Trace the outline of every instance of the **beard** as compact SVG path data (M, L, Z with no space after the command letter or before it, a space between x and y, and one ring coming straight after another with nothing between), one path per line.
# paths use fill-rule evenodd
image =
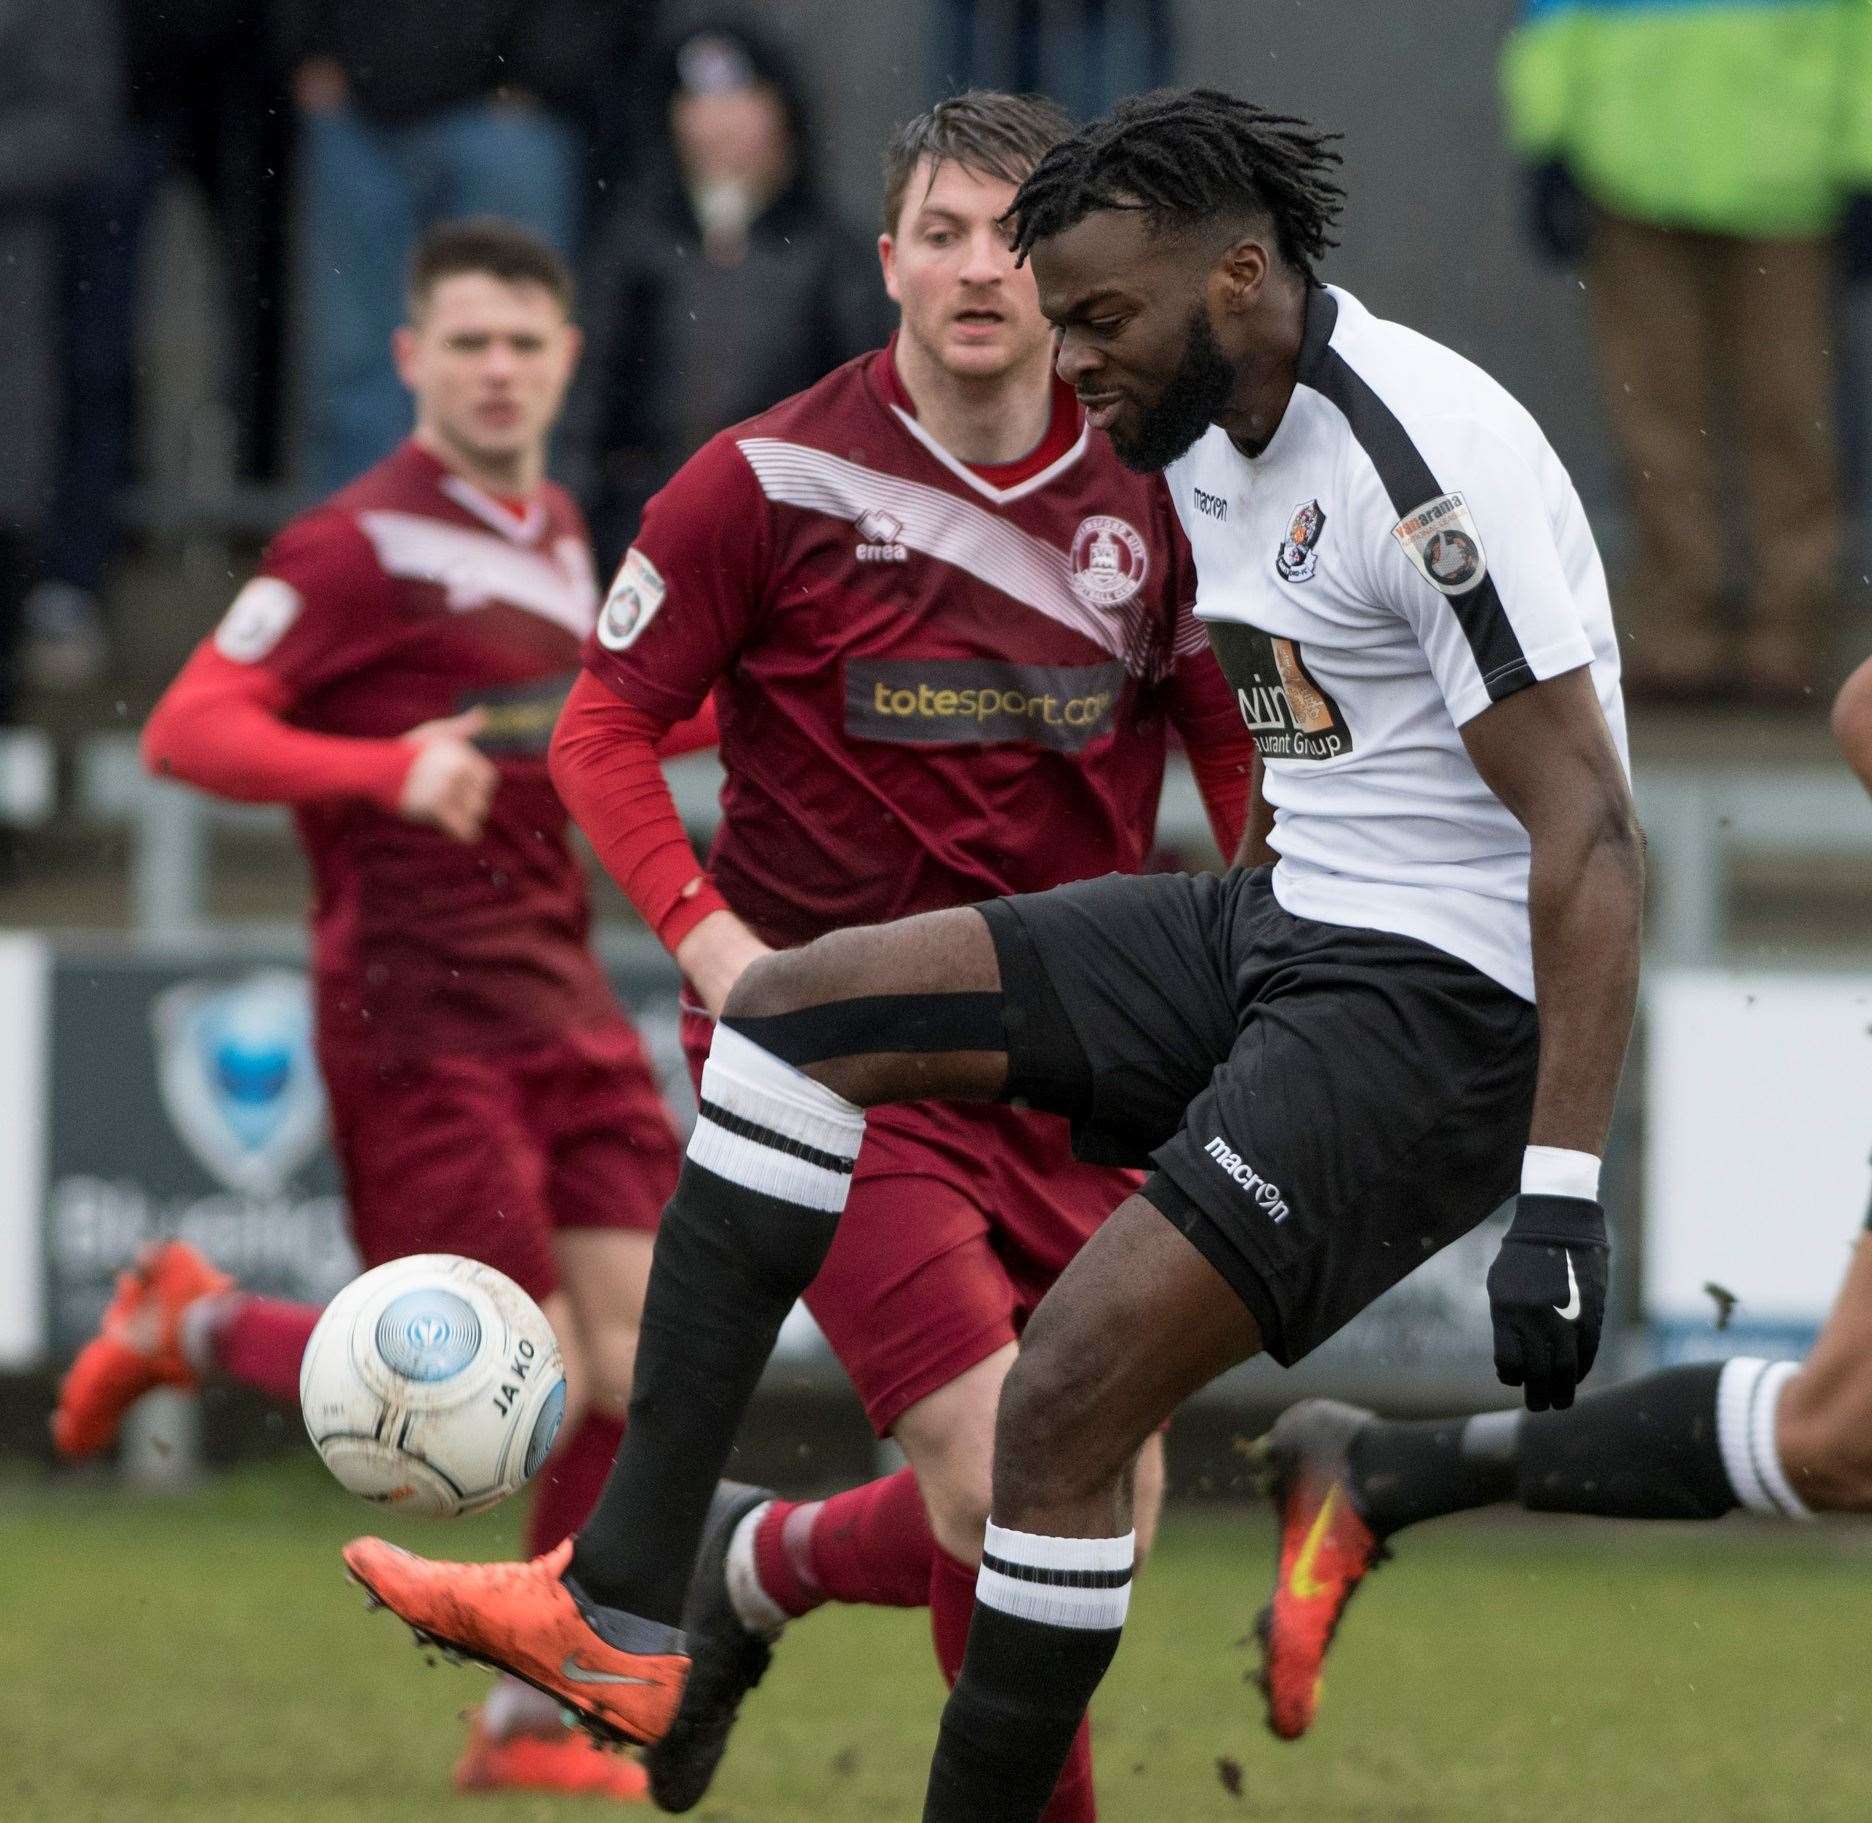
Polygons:
M1154 405L1140 411L1136 431L1121 436L1115 428L1109 433L1115 454L1126 467L1139 473L1156 473L1185 453L1226 409L1235 387L1235 374L1211 329L1206 312L1200 305L1192 310L1184 348L1176 367Z

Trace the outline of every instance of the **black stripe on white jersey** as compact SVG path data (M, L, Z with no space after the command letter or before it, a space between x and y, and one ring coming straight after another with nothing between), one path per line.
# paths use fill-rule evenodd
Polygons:
M1436 478L1400 421L1374 390L1329 343L1330 333L1338 312L1337 301L1322 287L1309 291L1298 378L1332 402L1343 414L1353 435L1371 461L1400 519L1448 491ZM1491 701L1497 701L1536 681L1491 576L1487 571L1477 587L1446 597L1467 640Z

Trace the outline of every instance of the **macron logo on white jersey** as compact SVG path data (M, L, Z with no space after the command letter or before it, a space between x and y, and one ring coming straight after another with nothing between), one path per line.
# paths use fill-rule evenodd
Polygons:
M1278 1187L1262 1176L1218 1135L1209 1142L1204 1150L1233 1181L1250 1194L1271 1220L1277 1224L1287 1219L1290 1211Z

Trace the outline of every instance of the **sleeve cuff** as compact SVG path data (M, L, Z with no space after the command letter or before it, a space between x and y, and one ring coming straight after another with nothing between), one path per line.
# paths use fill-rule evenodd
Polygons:
M706 874L699 874L676 900L657 923L655 933L661 943L672 954L685 937L704 919L717 911L729 910L727 903Z

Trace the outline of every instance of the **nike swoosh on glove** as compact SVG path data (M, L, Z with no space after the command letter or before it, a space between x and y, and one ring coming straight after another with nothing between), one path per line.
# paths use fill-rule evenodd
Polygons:
M1609 1247L1603 1212L1597 1201L1544 1194L1521 1194L1517 1199L1515 1214L1487 1279L1497 1373L1506 1385L1524 1387L1526 1407L1535 1412L1572 1406L1577 1385L1589 1371L1598 1350L1604 1318Z

